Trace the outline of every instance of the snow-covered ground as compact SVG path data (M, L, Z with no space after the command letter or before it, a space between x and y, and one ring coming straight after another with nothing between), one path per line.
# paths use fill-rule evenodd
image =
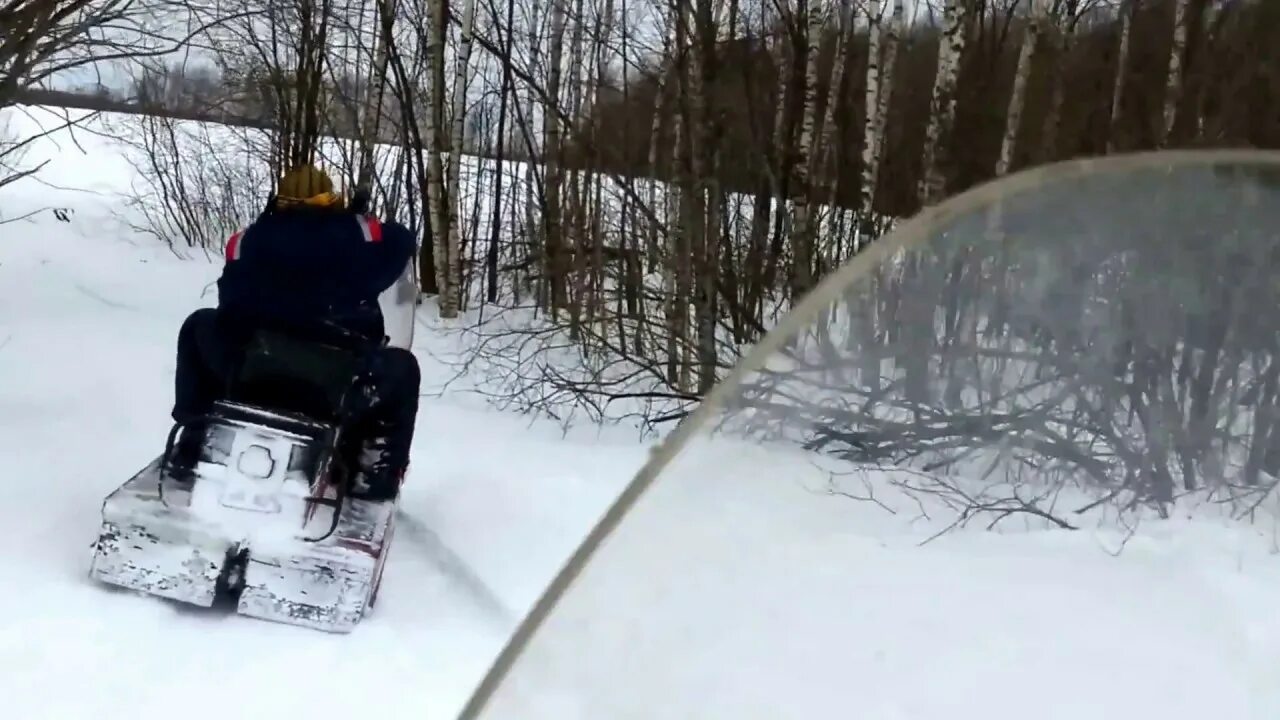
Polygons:
M857 495L874 487L876 503L829 495L827 471L803 452L699 436L668 467L561 602L495 697L484 719L561 720L676 718L869 718L876 720L1126 720L1134 718L1267 720L1280 717L1280 617L1280 567L1274 519L1248 527L1186 505L1171 521L1143 521L1126 531L1099 514L1067 515L1083 527L1072 533L1014 517L988 533L989 514L961 531L921 544L953 519L927 497L919 503L871 476L868 486L845 477L835 487ZM1064 509L1084 504L1064 495Z
M74 209L65 223L50 211L0 226L0 465L6 493L0 503L0 691L7 717L40 718L306 717L453 718L518 621L649 450L629 429L570 428L488 409L468 395L430 393L453 372L436 360L456 349L424 305L415 344L427 378L404 514L377 609L352 635L336 636L184 607L103 588L85 577L102 498L156 454L168 429L175 333L187 312L213 303L217 261L184 260L125 228L117 196L130 185L132 171L104 137L63 134L34 146L29 161L50 160L39 179L0 189L0 215L13 218L46 206ZM1009 524L996 534L966 528L922 547L918 544L950 520L938 507L918 505L869 477L881 506L825 494L826 475L802 452L703 438L671 466L571 594L512 678L566 683L583 715L551 714L555 718L717 717L1022 720L1280 718L1280 559L1274 518L1241 525L1204 510L1138 526L1131 536L1106 525L1068 532ZM546 718L516 696L491 718ZM518 688L543 697L538 682Z

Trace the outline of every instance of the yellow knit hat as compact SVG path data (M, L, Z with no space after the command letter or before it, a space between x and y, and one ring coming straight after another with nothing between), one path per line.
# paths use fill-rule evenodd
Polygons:
M333 182L327 174L313 165L302 165L287 171L279 180L277 190L277 202L282 205L299 204L318 206L331 206L341 204L342 196L333 191Z

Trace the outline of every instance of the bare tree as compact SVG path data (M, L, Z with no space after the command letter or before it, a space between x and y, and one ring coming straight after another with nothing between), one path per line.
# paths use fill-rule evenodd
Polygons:
M861 219L860 237L873 236L874 209L890 104L893 92L899 45L905 22L903 0L894 0L892 16L888 24L869 30L883 33L883 40L876 43L878 47L874 67L869 61L867 69L867 124L864 130L864 150L858 214Z
M1041 35L1044 9L1041 0L1031 0L1030 7L1015 71L1014 80L1005 121L1005 131L1002 141L1000 155L995 168L995 176L999 177L1008 173L1012 164L1015 147L1022 124L1023 113L1026 103L1027 86Z
M371 187L374 178L375 162L375 142L379 138L382 125L391 52L391 39L387 28L380 22L374 22L374 31L377 37L375 56L366 90L366 94L360 131L359 146L360 159L355 179L355 186L367 190Z
M1189 0L1174 0L1174 15L1172 31L1172 41L1169 54L1166 84L1163 100L1163 111L1158 144L1162 146L1166 145L1173 130L1184 84L1184 69L1188 38L1188 29L1190 18L1188 12Z
M1116 151L1116 140L1119 121L1121 114L1127 75L1129 71L1129 60L1134 17L1139 9L1139 0L1125 0L1120 9L1121 17L1115 75L1109 118L1107 142L1107 153Z
M943 18L943 25L938 54L938 61L923 154L923 172L919 189L919 196L921 205L930 205L940 200L946 190L945 159L954 118L960 58L966 45L968 23L966 15L970 0L946 0Z
M804 24L802 50L805 68L803 80L800 133L794 163L794 178L791 190L792 215L790 239L792 248L792 270L791 285L797 296L808 292L813 283L813 246L815 231L811 206L811 176L809 167L817 120L819 39L826 20L825 8L810 0L800 0L800 19Z
M476 0L465 0L461 32L461 44L456 62L451 113L453 126L451 134L446 196L448 204L447 231L443 251L438 251L442 257L440 316L446 318L457 317L461 299L459 294L462 281L460 261L461 243L459 232L458 206L460 202L460 175L462 160L463 131L466 115L466 99L476 7Z
M543 100L543 127L544 191L541 242L543 255L544 305L554 313L567 306L566 285L567 264L564 259L565 253L562 220L561 192L562 118L558 104L561 91L562 53L566 21L565 0L550 0L550 33L548 55L546 94Z

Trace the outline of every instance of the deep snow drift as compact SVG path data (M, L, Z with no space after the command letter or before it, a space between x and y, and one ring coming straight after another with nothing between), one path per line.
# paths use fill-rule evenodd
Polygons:
M175 333L188 311L214 303L217 260L182 259L129 229L116 196L132 184L132 170L104 137L62 134L35 145L31 160L50 159L40 179L0 189L0 213L10 218L47 206L73 208L67 223L48 212L0 226L0 459L7 493L0 505L0 586L0 690L13 717L34 718L310 717L447 718L455 715L517 622L647 452L629 430L572 429L485 409L466 396L424 397L401 523L377 610L350 636L335 636L187 608L94 585L85 577L101 499L157 453L167 432ZM591 690L570 703L590 718L671 717L663 708L737 701L735 717L846 717L890 720L1053 718L1273 719L1280 716L1275 670L1280 663L1280 568L1272 520L1249 526L1211 518L1142 524L1131 538L1112 530L960 532L919 548L941 519L924 523L912 501L886 492L877 498L898 512L824 493L826 476L803 452L725 442L699 445L668 469L686 479L658 490L585 576L593 589L578 596L518 669L509 699L557 700L548 690ZM449 373L434 358L454 349L430 305L423 305L416 341L430 393ZM789 659L808 684L819 680L832 691L770 707L789 679L756 672L749 660L765 652ZM743 657L742 663L697 677L680 671L691 655ZM807 641L833 630L859 639L837 655L814 656ZM536 718L528 705L498 703L493 718ZM565 666L576 682L547 688L538 679ZM574 676L573 658L591 658L590 673Z

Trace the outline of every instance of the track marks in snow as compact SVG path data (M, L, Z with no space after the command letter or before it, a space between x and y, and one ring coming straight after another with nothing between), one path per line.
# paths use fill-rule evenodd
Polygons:
M475 601L477 607L503 628L511 626L520 618L483 579L428 526L400 508L396 515L396 535L413 544L431 564Z

